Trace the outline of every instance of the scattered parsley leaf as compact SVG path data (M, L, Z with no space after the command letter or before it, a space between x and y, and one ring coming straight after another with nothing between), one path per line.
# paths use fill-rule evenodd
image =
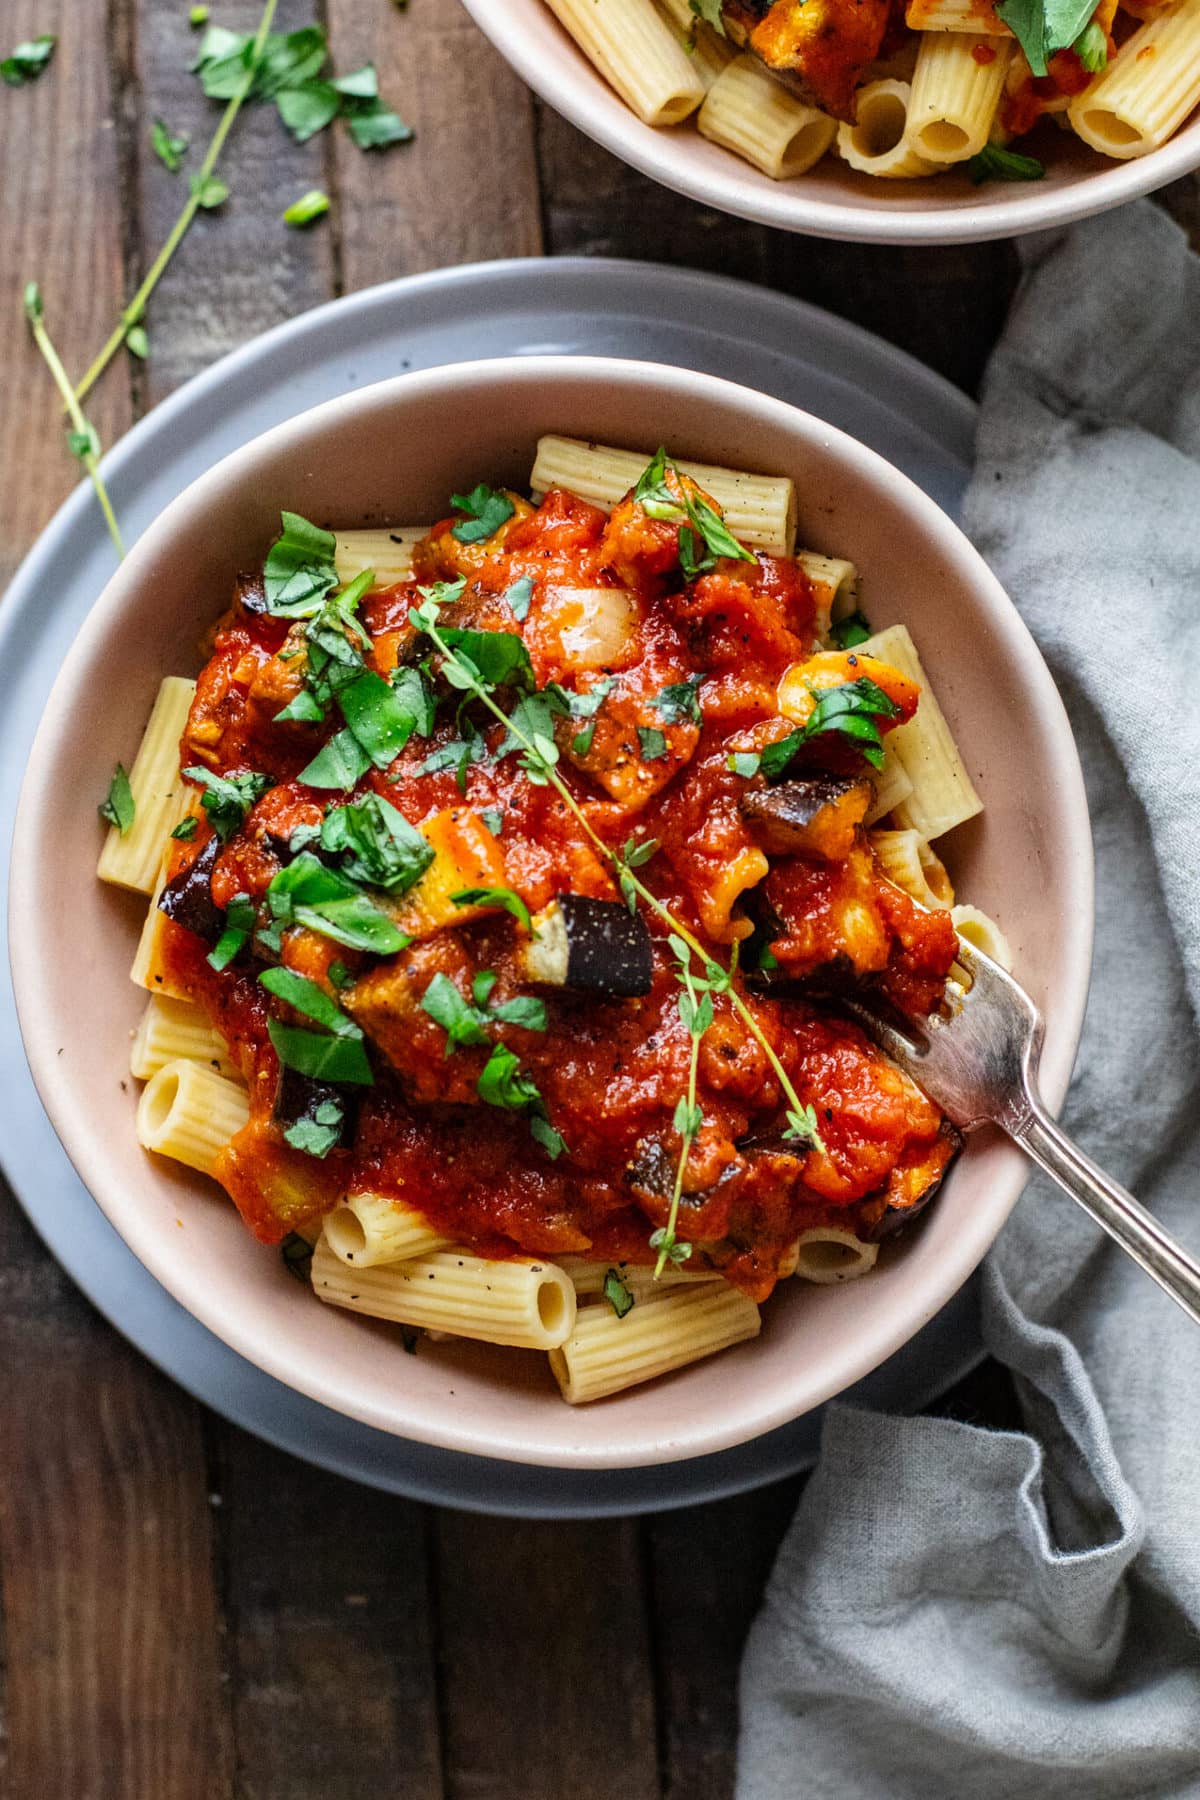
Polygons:
M638 726L637 732L642 760L648 762L662 759L668 754L668 745L664 734L659 728Z
M757 557L733 536L720 513L702 496L689 493L686 502L691 528L683 527L680 531L680 562L685 578L689 580L713 567L718 558L728 558L756 563ZM697 554L698 546L697 539L703 542L706 552L703 556Z
M1072 46L1082 65L1090 73L1097 73L1108 65L1108 39L1103 29L1093 18L1084 28Z
M855 681L819 690L811 690L815 704L807 722L776 742L765 747L760 754L760 769L769 781L777 780L786 770L800 747L814 737L829 732L838 732L856 741L865 760L877 770L883 763L882 740L877 719L896 717L900 708L867 676Z
M490 1015L501 1022L513 1025L522 1029L537 1032L545 1032L547 1028L547 1016L544 1002L539 998L528 996L517 996L496 1006Z
M270 777L248 770L231 776L220 776L198 765L183 769L183 775L203 787L202 804L208 820L222 843L227 842L241 827L249 810L271 785Z
M460 1045L474 1046L485 1045L490 1041L486 1029L486 1015L465 999L453 981L442 972L432 978L420 1002L422 1008L446 1033L445 1055L449 1056Z
M42 34L34 39L17 44L9 55L0 60L0 78L8 85L16 87L34 82L44 74L54 54L57 38L54 34Z
M451 495L451 505L468 516L453 526L451 535L458 541L465 544L479 543L493 536L514 514L515 509L510 499L481 482L467 495Z
M377 768L386 769L406 745L417 723L411 710L391 684L372 670L366 670L351 682L338 688L337 702L347 726L361 747Z
M966 168L972 182L977 185L991 179L1012 180L1041 180L1045 174L1045 166L1037 159L997 145L989 144L967 161Z
M311 189L285 209L282 216L285 224L295 228L302 228L310 225L329 211L331 203L327 195L319 189Z
M667 470L675 466L669 462L665 448L661 445L633 488L633 499L649 517L661 522L682 522L687 516L682 500L672 491L666 480Z
M291 1147L322 1160L339 1143L344 1122L344 1111L336 1100L330 1099L322 1102L311 1116L302 1116L284 1130L284 1139Z
M605 1299L618 1319L623 1319L635 1304L635 1299L632 1291L616 1268L609 1268L605 1274L602 1291Z
M523 1110L541 1097L532 1077L521 1068L520 1058L504 1044L496 1044L492 1050L487 1063L478 1078L477 1087L480 1096L486 1103L505 1110Z
M188 148L190 140L186 134L175 135L161 118L155 117L152 124L151 142L154 153L170 173L177 173Z
M433 729L436 710L436 698L430 681L421 669L413 666L399 666L390 674L389 681L396 694L398 702L411 722L411 735L428 737Z
M705 678L701 672L682 682L670 684L649 701L667 724L689 721L702 725L703 717L697 690Z
M460 906L479 905L500 907L511 914L527 932L533 933L532 918L528 907L524 900L509 887L498 886L470 888L455 893L450 896L453 903Z
M839 649L848 650L868 640L872 634L869 622L861 611L856 610L844 618L832 623L830 629L830 640Z
M122 837L126 834L134 822L136 810L128 775L123 765L118 762L111 780L107 796L98 808L101 818L117 828Z
M193 815L188 815L173 829L170 835L173 839L184 841L190 841L195 838L198 827L198 819Z
M230 926L224 930L213 949L206 958L207 963L216 971L221 972L237 956L248 940L249 933L242 929Z

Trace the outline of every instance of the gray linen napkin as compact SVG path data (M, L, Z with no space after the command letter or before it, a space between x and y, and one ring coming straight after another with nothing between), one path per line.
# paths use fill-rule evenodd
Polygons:
M935 1418L895 1419L836 1405L828 1414L820 1460L782 1549L744 1659L738 1800L1012 1800L1180 1800L1200 1792L1200 1331L1041 1177L1031 1183L986 1265L983 1309L985 1344L1015 1373L1027 1430L1008 1434ZM1200 265L1166 215L1142 203L1024 246L1025 279L987 377L965 525L1030 623L1067 702L1085 768L1096 842L1098 918L1094 981L1066 1127L1192 1247L1200 1246L1200 466Z

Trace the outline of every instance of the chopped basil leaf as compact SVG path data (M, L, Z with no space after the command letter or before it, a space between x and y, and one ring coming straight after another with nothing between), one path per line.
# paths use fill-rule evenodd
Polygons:
M1108 39L1102 27L1093 18L1084 28L1072 46L1082 65L1090 73L1096 73L1105 68L1108 60Z
M323 723L326 712L308 688L302 688L291 702L274 716L273 722L290 722Z
M486 1103L505 1110L522 1110L541 1098L532 1076L522 1070L519 1057L504 1044L495 1044L487 1062L477 1081L477 1091Z
M552 1126L542 1110L536 1104L530 1110L529 1127L531 1136L547 1153L552 1161L565 1153L567 1148L565 1140L559 1132Z
M504 813L501 808L487 808L481 812L480 817L485 826L492 835L498 837L503 827Z
M317 983L290 969L281 967L264 971L259 977L260 984L271 994L283 1000L295 1010L337 1035L349 1038L362 1037L360 1030Z
M250 809L271 785L270 777L250 771L222 777L198 765L183 770L183 775L203 786L202 805L208 820L223 844L241 828Z
M609 1268L605 1275L603 1285L603 1296L608 1302L618 1319L624 1318L634 1305L635 1301L633 1293L616 1268Z
M471 763L483 760L487 753L486 743L480 734L472 732L468 737L452 739L434 751L417 766L417 775L440 773L452 768L456 770L461 791L465 791L467 769Z
M273 918L284 925L295 922L348 947L386 955L404 948L410 940L344 874L326 867L307 849L274 877L267 891L267 902Z
M373 1085L374 1079L361 1037L357 1038L321 1034L284 1024L272 1018L268 1022L269 1037L282 1064L315 1080L361 1085Z
M206 959L209 965L218 972L223 971L237 955L248 941L249 933L245 930L234 927L227 927Z
M452 535L461 543L472 544L481 542L489 538L514 515L515 509L510 499L481 482L467 495L451 495L451 505L468 516L453 526Z
M189 184L190 190L199 207L205 210L216 210L229 198L230 189L222 179L214 175L203 175L197 174L192 176Z
M0 60L0 77L6 84L14 87L28 84L38 79L45 71L53 56L57 41L55 34L42 34L34 39L18 43L7 57Z
M1041 180L1045 174L1045 167L1038 159L1010 150L998 145L988 144L979 153L967 160L966 169L973 183L977 185L991 179L1014 180Z
M816 736L829 732L838 732L856 741L865 760L875 769L881 768L883 761L882 739L877 719L896 717L900 708L868 677L861 677L856 681L812 692L815 705L807 723L767 747L760 754L760 770L772 782L784 773L801 746Z
M720 513L700 495L688 494L686 504L692 531L685 527L680 530L680 550L681 564L685 577L689 580L712 567L718 558L729 558L756 563L757 557L733 536ZM705 545L707 554L702 557L697 555L697 538Z
M188 815L173 829L170 835L173 839L184 841L190 841L194 839L198 828L198 819L193 815Z
M328 978L331 984L341 992L354 985L355 976L340 959L330 963L327 972Z
M284 210L282 217L285 224L295 228L301 228L310 225L329 211L331 206L330 198L320 189L311 189Z
M802 728L796 728L783 738L765 747L758 757L758 768L769 781L777 780L784 772L801 746L806 740Z
M665 448L660 447L640 477L633 491L633 499L650 518L663 522L683 521L687 515L681 499L671 490L666 480L668 467L674 470L674 465L669 463Z
M697 690L705 678L703 674L697 674L682 682L668 685L649 701L667 724L689 721L700 724L704 721Z
M830 630L830 640L837 648L845 650L853 648L869 639L872 634L869 622L861 611L856 610L844 618L832 623Z
M518 996L495 1007L491 1016L500 1021L530 1031L545 1032L547 1028L547 1016L544 1002L538 998L527 996Z
M123 765L118 763L113 774L106 799L98 807L101 818L117 828L122 837L126 834L134 822L136 810L128 775Z
M528 614L534 588L533 579L528 576L522 576L512 583L503 596L518 623L523 622Z
M759 772L761 758L758 753L750 752L733 752L728 755L727 765L731 772L746 778L751 778Z
M520 636L513 632L472 630L445 627L440 634L446 644L469 663L482 682L488 687L513 686L529 691L534 688L534 676L528 650ZM447 665L443 672L453 686L462 686L461 680L456 680L453 665Z
M477 973L472 980L472 995L477 1007L484 1007L498 979L496 971L485 970Z
M409 142L414 135L413 128L404 123L391 107L379 98L362 101L346 98L343 102L342 110L347 122L351 136L357 147L363 150L385 148L393 144Z
M637 732L642 760L649 762L662 759L667 755L668 747L664 733L659 728L638 726Z
M264 567L264 584L267 608L275 617L308 618L317 614L327 593L338 584L335 562L336 539L334 534L313 525L298 514L282 511L281 516L282 531L269 550Z
M151 142L154 153L170 173L178 172L190 141L186 134L175 135L161 118L155 117L152 124Z
M690 8L697 19L708 24L722 36L727 36L722 13L722 0L689 0Z
M378 84L376 71L373 64L367 63L361 68L333 81L331 85L342 95L352 98L371 99L378 97Z
M283 1131L284 1139L290 1146L306 1154L322 1159L339 1143L344 1119L343 1109L336 1101L326 1100L320 1105L312 1117L302 1116Z
M428 737L433 730L436 708L436 698L428 678L419 667L401 666L392 671L389 680L400 706L411 723L410 734L422 737Z
M995 11L1019 41L1034 76L1043 77L1048 73L1047 61L1051 55L1074 44L1095 11L1095 0L998 0Z
M411 710L389 682L372 670L367 670L337 690L337 702L348 727L363 750L378 768L387 768L408 742L417 722Z
M371 792L360 801L330 810L319 832L322 849L341 857L342 866L350 877L393 893L402 893L415 884L434 859L435 851L422 834L391 803Z
M474 905L499 906L516 918L527 932L533 932L532 918L528 907L524 900L510 888L498 886L470 888L452 894L450 898L457 905L463 906Z
M371 759L350 730L346 729L334 734L297 777L303 784L320 789L351 790L371 766Z
M332 83L318 79L312 79L292 88L284 89L275 96L277 109L284 126L298 142L304 142L324 129L337 117L341 108L341 99Z
M464 998L455 984L442 972L432 978L421 1000L422 1009L446 1032L445 1056L449 1056L459 1045L483 1045L489 1042L484 1014Z

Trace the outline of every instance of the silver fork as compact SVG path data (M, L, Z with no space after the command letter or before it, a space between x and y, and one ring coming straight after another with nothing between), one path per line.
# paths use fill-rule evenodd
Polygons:
M958 960L970 979L969 987L953 981L947 987L947 1017L934 1016L906 1029L881 1017L859 1000L844 1001L843 1006L875 1042L941 1107L954 1124L966 1131L990 1121L999 1126L1049 1175L1196 1321L1200 1324L1200 1265L1131 1194L1110 1178L1064 1134L1047 1114L1037 1089L1037 1074L1043 1038L1042 1016L1027 992L992 959L961 941Z

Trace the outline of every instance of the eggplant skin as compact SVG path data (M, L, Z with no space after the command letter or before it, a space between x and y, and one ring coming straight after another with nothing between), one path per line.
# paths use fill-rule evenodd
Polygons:
M926 1208L938 1192L964 1145L963 1135L949 1120L943 1119L938 1136L939 1158L937 1167L931 1171L914 1170L913 1194L901 1204L894 1202L884 1205L876 1219L860 1221L859 1234L867 1242L881 1242L903 1229ZM942 1156L940 1151L949 1144L949 1154Z
M741 800L741 812L760 843L769 853L798 856L833 862L846 860L873 797L872 783L862 778L821 775L784 782L772 787L748 790Z
M562 893L535 918L536 935L526 953L526 976L536 983L615 998L632 998L648 994L653 981L653 960L650 936L641 915L632 915L622 902Z
M291 1126L305 1119L317 1122L318 1108L329 1102L335 1103L343 1114L338 1140L342 1146L352 1141L356 1133L358 1095L352 1090L315 1080L281 1064L273 1111L274 1121L285 1126Z
M722 17L732 38L743 43L800 99L837 119L853 123L856 117L856 89L864 69L878 58L888 25L890 0L722 0Z
M159 909L172 921L210 944L215 944L225 928L225 915L212 899L211 878L222 846L214 834L189 865L165 885L158 902Z

